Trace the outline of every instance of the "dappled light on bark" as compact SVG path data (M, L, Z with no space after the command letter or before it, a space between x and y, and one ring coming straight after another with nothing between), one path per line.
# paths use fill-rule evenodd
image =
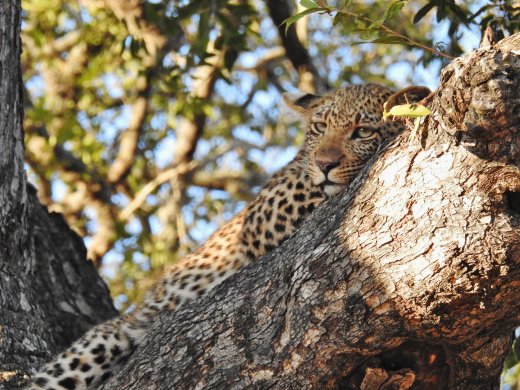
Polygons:
M511 211L520 187L519 157L510 140L518 139L519 76L518 58L519 34L491 49L481 50L455 61L443 71L442 84L430 105L433 112L422 125L423 143L405 131L371 165L366 167L349 191L321 206L306 225L281 247L230 279L195 305L185 306L175 313L162 315L126 366L102 388L138 389L153 383L175 388L220 387L333 388L342 387L383 388L393 382L402 389L417 387L464 389L496 388L513 329L519 322L520 239L519 216ZM492 109L484 114L474 95L487 85L496 92L488 95ZM488 122L493 128L482 128Z
M104 389L205 388L340 388L383 389L387 388L488 389L497 387L502 364L510 346L512 330L520 321L520 170L520 59L520 34L454 61L442 72L442 84L429 104L432 112L415 135L409 129L387 146L366 166L349 190L325 202L293 237L198 300L159 316L132 357L100 388ZM88 327L115 315L106 287L86 258L82 240L70 230L60 215L52 214L39 204L23 173L22 92L20 85L19 42L20 8L13 0L0 7L0 65L0 92L7 103L0 107L0 278L0 357L0 386L15 387L28 381L26 373L69 343ZM61 173L78 180L77 200L87 193L107 218L103 251L110 249L117 211L110 202L112 186L122 186L129 174L147 110L148 85L143 85L136 97L137 116L126 141L121 141L108 182L99 171L75 156L45 128L33 128L63 163ZM113 1L113 11L134 37L145 41L146 67L151 67L168 40L157 26L135 22L144 12L135 1L126 8L124 2ZM58 61L72 61L63 79L77 77L98 46L81 43L68 59L57 56ZM144 174L157 189L156 180L164 171ZM53 124L63 124L58 103Z

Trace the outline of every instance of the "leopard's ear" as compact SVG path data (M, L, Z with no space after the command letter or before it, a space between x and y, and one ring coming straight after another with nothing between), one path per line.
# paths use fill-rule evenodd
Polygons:
M321 100L321 96L310 94L303 94L295 95L297 94L284 93L282 96L284 100L288 107L297 112L301 113L305 113L314 108L319 104Z
M393 106L403 104L412 104L419 103L423 99L429 96L432 92L428 87L420 86L411 86L400 90L393 94L387 99L386 110L389 111Z

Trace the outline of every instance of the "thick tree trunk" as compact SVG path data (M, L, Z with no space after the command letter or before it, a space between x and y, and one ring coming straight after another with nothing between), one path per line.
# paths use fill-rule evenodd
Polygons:
M124 367L102 389L263 388L418 388L461 389L496 388L502 362L510 344L512 328L520 322L519 308L520 278L520 34L492 48L454 61L442 74L442 85L430 106L434 109L417 134L404 133L363 171L350 190L322 205L296 235L275 251L243 270L203 298L172 313L162 314ZM84 246L58 215L50 215L37 202L32 190L27 191L23 168L22 115L19 60L19 2L7 0L0 7L0 102L0 197L0 388L13 388L23 381L21 373L60 349L93 324L114 315L105 287L84 257Z
M197 302L161 316L123 369L101 388L105 389L272 388L361 388L366 389L393 388L486 389L497 388L503 360L510 346L513 327L520 322L520 169L520 34L491 49L483 49L453 62L442 72L442 84L431 104L433 112L416 133L406 131L366 168L349 191L321 206L300 231L280 248L243 270Z
M65 347L90 327L115 315L108 291L90 263L85 260L85 249L81 239L69 229L61 216L49 213L40 205L32 188L27 185L23 160L24 149L22 128L23 106L21 74L19 61L20 49L19 31L20 25L20 3L15 0L5 0L0 4L0 103L0 186L0 389L15 389L28 379L24 376L30 368L40 364Z

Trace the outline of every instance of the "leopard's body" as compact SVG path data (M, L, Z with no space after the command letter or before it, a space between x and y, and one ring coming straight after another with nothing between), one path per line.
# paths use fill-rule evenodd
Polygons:
M289 106L300 113L307 128L304 144L295 159L274 176L247 207L210 237L205 244L173 266L165 276L149 292L141 305L131 314L119 317L94 327L52 362L47 364L33 379L32 389L81 389L94 388L110 374L122 359L129 355L140 342L156 315L165 310L173 310L183 303L206 293L242 267L278 246L291 235L305 218L328 197L337 193L346 186L375 152L382 140L395 134L401 130L401 125L394 122L382 122L382 105L393 92L378 85L349 86L322 97L307 95L294 100L286 99Z

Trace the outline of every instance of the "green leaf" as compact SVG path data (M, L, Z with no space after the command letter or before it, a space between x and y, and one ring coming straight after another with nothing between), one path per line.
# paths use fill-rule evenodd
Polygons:
M443 19L445 18L446 14L446 6L444 0L437 5L436 20L438 23Z
M431 1L424 6L414 15L413 22L415 24L419 22L436 4L435 1Z
M352 0L345 0L345 2L343 6L343 10L346 10L350 4Z
M381 38L380 38L370 41L370 43L389 44L406 44L406 42L401 38L393 36L386 36Z
M193 2L187 2L187 4L183 7L178 8L177 10L178 18L181 19L188 18L192 16L192 15L196 15L206 11L206 10L208 6L206 2L199 2L195 1Z
M358 33L361 39L368 41L371 41L379 39L380 37L379 35L381 31L381 29L377 28L367 28L363 29L359 29Z
M418 118L426 116L432 113L427 107L421 105L413 104L409 104L399 105L393 106L387 113L386 108L386 103L384 107L383 119L387 119L390 116L397 117Z
M453 2L448 2L448 7L459 19L461 21L465 24L467 25L468 21L468 19L465 11L459 6Z
M398 15L405 4L403 0L397 0L390 4L390 6L386 9L381 21L381 23L392 20L393 19Z
M352 17L346 15L342 15L342 17L340 17L336 20L335 18L334 23L339 23L341 27L341 32L344 34L349 35L349 34L357 32L358 28L356 26Z
M287 34L289 27L303 17L307 15L321 11L322 11L322 9L318 7L314 7L305 10L286 19L282 24L286 23L285 34Z
M215 39L214 44L215 51L216 50L222 50L222 47L223 49L225 39L224 38L222 35L220 35Z
M193 47L194 52L201 57L207 49L208 41L209 43L210 23L210 12L202 12L199 16L199 21L198 25L197 38Z
M318 6L314 0L301 0L300 3L301 6L308 9L310 8L314 8L318 7Z
M333 26L335 26L339 23L345 25L349 18L348 16L338 12L334 17L333 20Z
M358 15L354 18L354 23L355 25L359 30L363 30L367 28L367 24L363 18L363 15Z
M518 359L515 353L514 348L514 343L513 346L504 363L504 370L507 370L513 367L517 364L518 364ZM516 344L518 340L515 340L515 342Z
M385 37L373 40L372 43L391 44L406 44L406 41L403 39L399 37L392 36L389 36Z
M239 54L237 50L230 48L224 52L224 65L227 70L231 70Z

